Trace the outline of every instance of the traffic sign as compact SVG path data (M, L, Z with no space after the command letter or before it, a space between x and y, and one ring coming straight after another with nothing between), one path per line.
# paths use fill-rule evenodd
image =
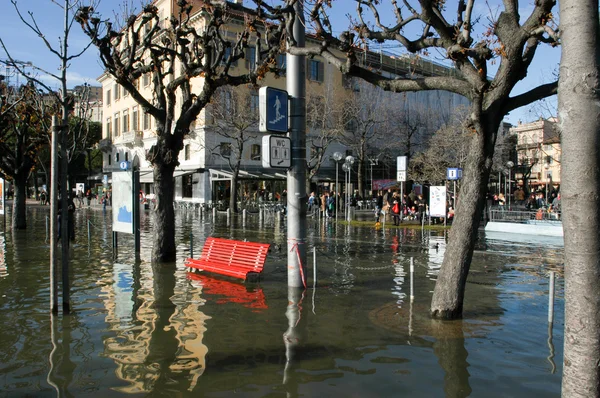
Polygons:
M261 87L259 90L259 131L261 132L288 133L288 95L287 91L282 90L269 87Z
M275 135L267 135L262 137L262 166L268 168L291 168L291 139L287 137L283 137Z
M127 161L123 161L118 165L120 165L120 169L123 170L128 170L129 168L129 162Z
M462 178L462 168L447 168L447 180L457 180Z
M407 177L407 172L404 170L397 170L397 181L401 182L405 182Z
M407 157L405 156L398 156L397 159L397 171L406 171L407 165Z

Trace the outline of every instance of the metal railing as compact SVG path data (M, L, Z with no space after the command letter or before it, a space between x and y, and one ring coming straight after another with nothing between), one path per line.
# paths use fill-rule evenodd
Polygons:
M535 211L518 211L498 209L489 210L490 217L490 221L499 222L524 223L541 222L553 222L560 221L560 212L549 212L544 207Z

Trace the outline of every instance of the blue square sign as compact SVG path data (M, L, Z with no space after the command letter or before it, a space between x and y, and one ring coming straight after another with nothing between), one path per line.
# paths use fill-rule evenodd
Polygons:
M270 87L263 87L259 89L259 109L260 113L259 128L260 132L288 133L288 95L287 91L277 89Z
M462 168L447 168L447 180L458 180L462 178Z

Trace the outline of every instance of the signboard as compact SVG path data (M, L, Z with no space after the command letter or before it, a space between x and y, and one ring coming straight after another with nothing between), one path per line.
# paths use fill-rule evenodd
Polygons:
M82 192L82 194L85 194L85 184L83 183L76 183L76 194L80 192Z
M133 213L133 199L134 195L133 190L133 173L128 171L124 172L113 172L112 177L112 206L113 210L112 214L113 222L112 230L115 232L134 233Z
M397 159L397 171L406 171L407 161L407 157L405 156L398 156Z
M379 190L383 190L399 188L401 186L399 185L397 180L387 179L381 179L377 180L373 180L372 183L374 192L375 191Z
M288 95L287 91L277 89L270 87L261 87L259 90L259 131L261 132L288 133Z
M397 181L401 182L405 182L406 181L407 173L406 171L402 171L398 170L397 173Z
M0 178L0 215L4 215L5 213L5 203L4 192L4 179Z
M291 168L291 139L287 137L283 137L274 135L268 135L262 137L262 165L266 168Z
M108 175L103 175L103 184L104 186L108 185Z
M462 178L462 168L447 168L447 180L457 180Z
M121 170L128 170L129 168L130 162L126 161L121 161L119 165Z
M430 196L429 200L430 206L429 205L430 213L430 217L446 217L446 186L430 186Z

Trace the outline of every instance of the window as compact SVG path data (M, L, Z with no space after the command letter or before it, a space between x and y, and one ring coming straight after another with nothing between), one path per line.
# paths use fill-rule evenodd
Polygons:
M257 93L253 93L251 94L250 103L250 110L252 114L258 114L259 110L259 96Z
M191 198L193 195L193 176L192 174L182 175L182 197L187 198Z
M148 86L150 83L150 75L149 73L145 73L143 76L143 84L144 86Z
M232 148L231 143L223 142L221 143L220 144L220 154L224 157L230 157L232 152Z
M114 84L113 91L114 89L114 99L115 101L119 100L120 96L120 86L119 88L118 84Z
M286 73L286 54L279 54L277 58L277 65L280 70L279 74L281 75L285 75Z
M186 144L184 148L184 159L186 160L190 160L190 144Z
M323 82L324 78L324 64L321 62L313 59L309 59L308 62L308 68L307 66L309 79L310 80L312 81Z
M232 52L232 51L231 47L226 47L224 50L223 58L222 59L221 64L224 65L227 63L231 56Z
M116 137L120 135L120 130L119 126L120 126L119 120L120 116L118 112L114 116L114 136Z
M232 112L233 108L232 92L225 90L223 93L222 97L223 103L223 108L227 113Z
M137 131L139 130L139 110L138 106L135 106L133 109L132 120L132 130Z
M115 162L118 163L119 163L119 155L118 151L115 155Z
M251 46L247 48L246 49L245 64L246 68L250 71L254 71L256 67L256 52L255 47Z
M261 159L261 145L257 144L253 144L251 147L251 160L260 161Z
M545 163L551 165L553 163L553 159L552 156L546 156L545 159Z
M345 157L352 156L352 150L348 149L345 152Z
M148 113L144 113L143 120L143 130L149 130L151 127L150 115Z
M125 161L126 161L130 160L128 158L128 152L126 152L125 155Z
M106 132L105 137L108 139L112 139L111 121L111 118L107 118L106 123Z
M122 129L123 133L130 131L129 117L128 110L124 110L123 113L123 120Z
M106 100L107 104L107 106L110 106L111 104L111 90L109 90L111 89L107 90Z
M107 156L108 162L107 161L109 167L110 165L111 167L112 161L112 157L110 154Z

